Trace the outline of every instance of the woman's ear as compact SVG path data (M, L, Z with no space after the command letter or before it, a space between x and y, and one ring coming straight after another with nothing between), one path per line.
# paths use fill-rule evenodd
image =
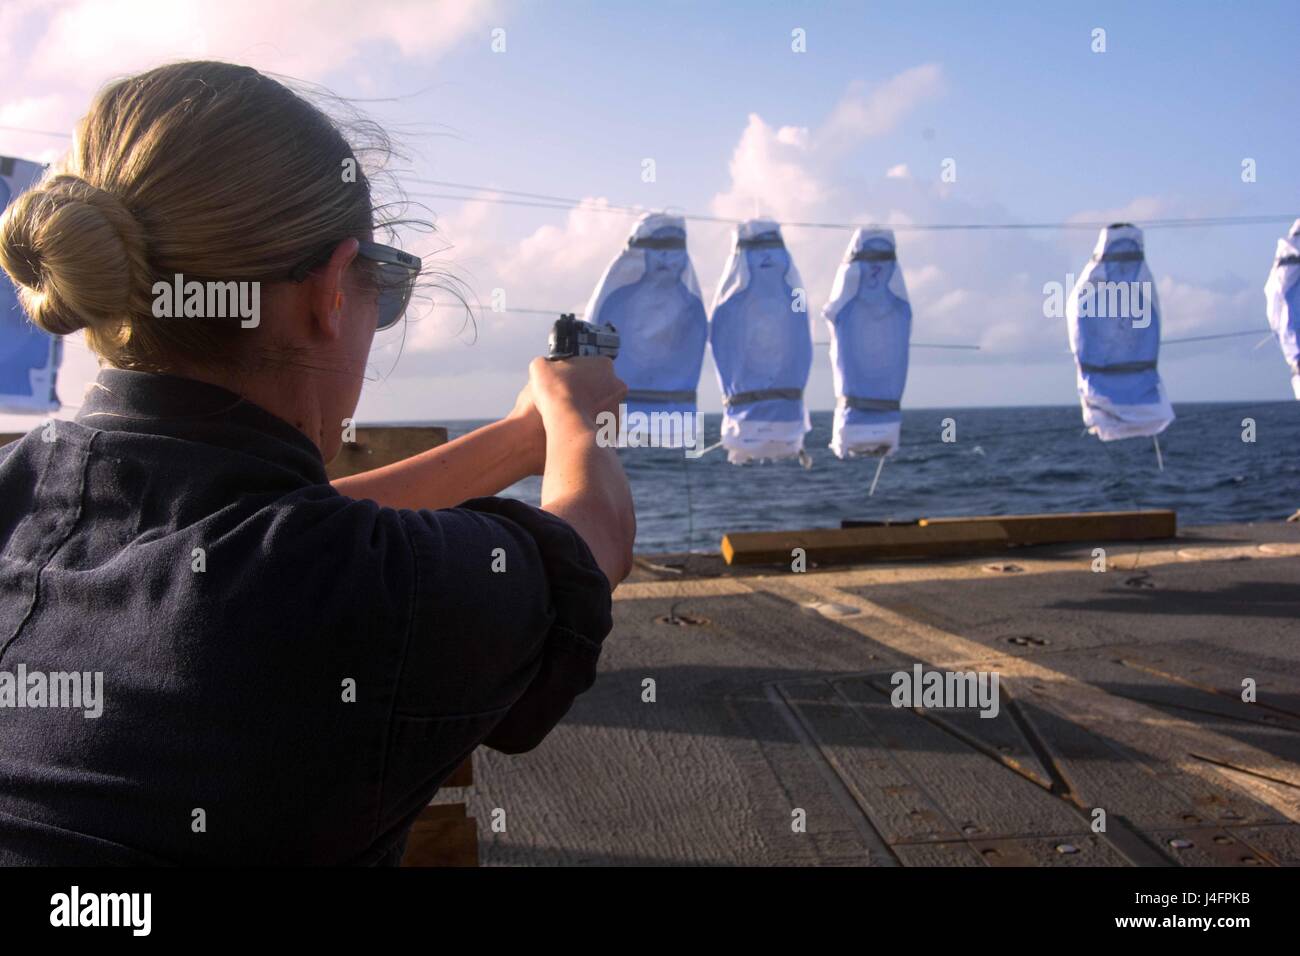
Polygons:
M347 269L356 258L359 250L359 241L354 238L348 238L339 243L324 266L312 277L312 311L315 329L329 339L336 339L341 336L347 301L344 280Z

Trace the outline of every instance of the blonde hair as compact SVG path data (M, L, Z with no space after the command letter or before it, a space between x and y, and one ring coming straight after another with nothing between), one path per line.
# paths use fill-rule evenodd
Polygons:
M11 204L0 223L0 265L15 280L25 312L37 326L57 336L85 329L88 344L112 366L164 372L179 362L216 363L239 360L249 339L238 340L239 320L179 321L152 315L153 285L180 275L201 281L288 281L292 270L348 237L367 238L376 226L370 181L341 130L323 111L285 85L247 66L200 60L166 65L107 86L79 124L65 162ZM381 132L371 124L370 131L388 149ZM343 174L351 160L355 181Z

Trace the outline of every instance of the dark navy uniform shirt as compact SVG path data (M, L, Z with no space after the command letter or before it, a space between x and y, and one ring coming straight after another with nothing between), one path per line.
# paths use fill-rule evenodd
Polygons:
M399 859L411 822L451 772L480 743L512 753L534 748L594 679L601 642L612 626L609 585L582 539L565 522L520 502L485 497L452 509L400 511L339 495L329 484L318 448L294 427L220 387L174 376L104 369L75 422L55 421L0 450L0 864L391 863ZM42 681L62 681L61 703L77 700L65 676L102 674L102 714L51 705L55 695L37 693Z

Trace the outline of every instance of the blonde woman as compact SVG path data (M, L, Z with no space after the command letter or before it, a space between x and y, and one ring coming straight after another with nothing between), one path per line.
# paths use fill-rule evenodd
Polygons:
M0 451L0 831L0 862L22 864L397 863L413 819L459 762L481 743L512 754L537 746L591 682L611 618L610 592L629 572L635 523L627 483L614 451L595 444L595 417L625 394L607 358L533 363L512 414L453 443L372 473L328 483L325 470L356 407L375 330L400 321L422 263L375 238L382 221L365 174L343 175L358 155L326 114L282 84L247 67L196 61L162 67L108 86L79 125L68 160L10 206L0 226L0 263L15 283L30 321L56 336L84 330L103 367L75 420L35 431ZM160 305L178 277L239 291L247 308L221 315ZM542 474L542 509L491 496L528 474Z

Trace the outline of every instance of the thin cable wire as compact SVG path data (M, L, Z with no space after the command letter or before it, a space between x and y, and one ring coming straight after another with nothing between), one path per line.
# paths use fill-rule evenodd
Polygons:
M591 198L581 200L548 194L536 193L436 180L432 180L415 177L405 177L404 181L433 186L497 193L503 196L519 197L534 200L541 200L566 204L599 203L603 201ZM617 207L629 209L634 207Z
M1264 330L1259 328L1241 331L1176 339L1165 339L1161 341L1161 345L1186 343L1204 341L1261 334Z
M409 182L446 188L494 193L500 196L469 196L440 193L411 194L418 198L435 198L539 208L568 209L586 208L593 211L640 215L649 207L612 204L596 199L584 199L417 177L403 177ZM806 221L782 222L782 227L833 230L850 230L860 228L889 228L895 231L981 231L1055 229L1092 231L1110 225L1104 222L976 223L955 224L951 223L911 224L845 223ZM1185 228L1214 226L1257 225L1292 221L1296 214L1202 217L1144 221L1143 228ZM680 214L685 220L736 225L746 220L695 213ZM71 138L70 133L3 125L0 130L64 138Z
M415 198L447 199L465 202L477 202L538 208L573 209L622 214L639 214L649 211L650 207L615 204L592 198L583 199L502 189L492 187L429 180L421 181L453 188L500 194L496 196L477 196L442 193L414 193ZM1109 226L1109 222L1068 221L1064 222L997 223L858 223L803 221L781 221L782 228L801 228L845 231L861 228L888 228L897 232L916 231L982 231L1054 229L1094 231ZM1194 217L1145 220L1141 223L1144 228L1181 228L1288 223L1297 217L1292 214L1261 214L1245 216ZM685 220L737 225L745 219L716 216L688 212L676 214ZM530 197L522 199L513 199L508 196Z
M561 314L573 314L579 317L586 315L582 310L570 313L562 309L517 308L512 307L498 310L489 310L496 314L509 313L514 313L534 315L557 316ZM956 350L967 350L980 351L983 347L978 345L960 344L910 343L910 348L922 348ZM440 303L434 302L433 307L450 308L465 308L458 303ZM814 346L828 347L830 343L826 341L812 341Z
M1260 334L1264 329L1251 329L1241 331L1173 339L1162 339L1160 345L1182 344ZM984 351L981 345L911 342L910 348L950 350ZM512 307L499 310L489 310L497 314L512 313L535 315L556 316L566 312L562 309L545 309L518 307ZM451 308L464 308L459 303L438 303L434 302L433 307ZM829 347L830 341L814 340L812 344L819 347ZM569 314L580 317L586 314L580 310Z
M693 520L693 512L692 491L689 470L689 463L687 457L684 453L681 457L683 475L685 487L686 506L688 521L688 533L686 550L689 555L693 550L694 529ZM702 442L704 437L702 433L697 437L697 441Z
M512 308L492 309L485 310L494 314L509 313L515 313L557 316L561 314L573 314L580 316L586 314L581 311L575 313L565 309ZM465 307L459 303L449 302L435 302L431 305L436 308L453 308L462 309Z
M25 133L63 138L71 138L71 133L42 130L16 126L0 125L0 130L4 131Z

